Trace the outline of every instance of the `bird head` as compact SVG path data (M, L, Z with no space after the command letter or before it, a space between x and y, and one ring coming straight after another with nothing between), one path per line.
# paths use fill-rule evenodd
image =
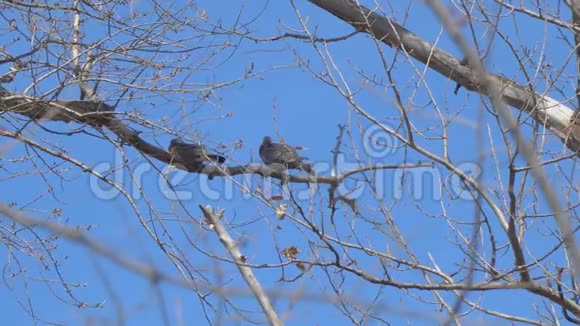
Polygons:
M183 141L182 140L178 138L175 138L171 140L170 143L171 146L179 144L183 144Z
M263 139L263 144L269 145L272 144L272 141L270 136L265 136Z

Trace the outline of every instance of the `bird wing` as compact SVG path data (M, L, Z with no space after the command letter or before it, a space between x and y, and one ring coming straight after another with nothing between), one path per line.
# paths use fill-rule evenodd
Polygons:
M275 163L280 163L285 164L297 162L300 162L302 159L297 153L295 149L287 145L279 144L272 144L270 150L274 159L275 159Z
M201 146L194 144L177 143L172 146L172 153L181 161L185 163L194 164L202 163L207 160L207 158L204 150Z

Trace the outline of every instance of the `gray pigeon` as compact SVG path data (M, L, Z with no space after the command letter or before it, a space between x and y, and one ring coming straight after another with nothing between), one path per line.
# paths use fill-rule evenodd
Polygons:
M171 141L168 150L173 156L176 163L181 163L188 167L198 168L202 166L204 162L212 161L219 163L224 163L226 159L225 157L217 154L209 154L204 146L199 144L190 144L182 142L180 139L176 138Z
M283 166L288 169L299 169L311 174L313 173L311 164L303 162L306 158L298 155L296 148L286 144L273 143L269 136L265 136L259 150L259 154L263 162L267 165L273 165L278 164Z

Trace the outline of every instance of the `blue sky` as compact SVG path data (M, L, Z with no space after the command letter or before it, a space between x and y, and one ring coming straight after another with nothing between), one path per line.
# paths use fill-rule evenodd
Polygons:
M209 147L227 154L229 165L259 162L257 150L264 135L281 136L289 143L306 147L303 154L321 166L331 161L339 124L351 125L343 150L344 169L357 163L349 142L362 151L364 129L372 124L352 110L336 90L323 84L298 63L296 54L309 60L311 67L321 73L324 66L310 43L289 39L276 42L257 43L246 40L219 53L206 70L199 70L189 81L208 83L238 79L252 62L255 71L270 70L260 76L220 89L207 101L199 100L199 94L174 94L165 98L146 92L136 93L144 98L121 102L117 110L132 113L136 111L192 140L203 140ZM301 258L312 259L310 247L318 240L290 219L278 220L271 209L255 199L243 198L242 193L219 177L206 183L215 190L234 189L216 201L203 195L204 176L188 175L175 186L177 190L192 192L192 198L179 203L167 199L157 168L166 174L167 166L154 160L152 165L132 148L124 147L130 168L123 168L119 181L134 198L144 219L152 224L162 240L182 245L183 254L199 273L193 276L214 285L224 283L228 289L245 290L245 285L234 266L212 259L205 252L219 256L227 255L213 232L202 228L188 217L200 218L199 203L224 208L232 237L241 240L241 249L253 264L280 263L280 251L293 245L303 250ZM59 284L48 289L42 280L9 277L5 266L4 281L0 283L0 300L7 325L30 321L17 302L25 306L28 292L40 320L76 325L91 319L113 323L120 301L128 325L157 325L163 322L163 305L172 324L204 322L202 306L195 292L161 283L162 301L157 286L68 241L58 239L55 259L62 262L60 269L63 279L80 286L72 288L75 297L91 306L102 303L100 308L76 308ZM31 215L47 219L53 209L62 209L62 215L54 218L71 226L91 226L89 234L137 260L151 263L168 274L179 274L145 231L124 197L103 198L104 185L79 169L42 153L41 157L61 171L62 178L49 171L38 157L26 162L4 164L0 178L22 171L31 173L0 183L6 204L12 202ZM443 207L452 218L465 222L461 230L469 232L474 212L474 201L446 199L441 206L437 189L450 172L436 165L437 180L425 179L420 199L407 192L400 198L394 198L397 177L389 170L383 174L384 203L419 260L427 265L431 254L443 270L453 270L460 259L445 259L462 254L451 242L457 239L441 218ZM461 117L449 126L450 158L455 163L471 163L478 158L476 124L496 126L488 113L480 120L481 98L462 89L457 97L452 94L455 83L429 70L424 78L444 115ZM347 208L338 209L335 226L328 222L327 187L321 186L312 218L342 237L351 237L350 228L355 228L360 241L408 259L407 254L391 240L392 231L378 210L379 204L367 191L358 201L366 219L340 218L350 214ZM445 316L396 288L374 286L349 274L342 282L344 293L364 303L378 295L379 315L393 324L433 325L433 318ZM417 138L421 145L437 154L441 154L439 123L434 106L405 56L382 44L387 59L400 61L392 73L416 127L432 138ZM300 28L289 2L241 2L226 6L223 2L203 1L196 5L207 12L208 19L228 25L244 7L240 21L251 21L263 7L265 11L248 26L255 37L277 36L283 25ZM69 155L95 167L124 165L111 142L87 134L52 135L31 123L24 134L37 142L50 142L66 149ZM372 40L361 34L342 42L329 44L328 49L351 85L359 85L362 80L353 67L388 84L388 80ZM557 41L555 30L520 17L517 22L524 31L505 21L500 25L515 43L527 44L546 62L559 67L570 50ZM302 290L313 295L334 295L327 279L338 281L338 275L328 275L316 268L294 282L281 282L280 277L293 278L300 273L292 264L282 271L277 268L253 269L258 279L266 289L291 293ZM412 2L409 16L404 15L408 2L393 1L391 16L415 33L456 56L462 56L423 2ZM282 298L274 301L279 314L289 316L288 323L350 325L333 305L315 300ZM356 101L379 120L395 128L399 116L392 90L369 86L356 95ZM509 312L530 318L537 316L531 306L541 302L520 291L473 293L470 298L500 311L509 304ZM336 37L353 31L348 25L309 3L296 3L303 17L309 17L309 25L321 37ZM485 64L493 72L510 76L518 67L500 39ZM427 162L426 158L412 151L394 150L379 156L362 155L362 162L385 164ZM146 140L165 147L173 136L164 130L134 125ZM54 266L42 271L35 259L19 255L28 275L57 279ZM254 298L244 295L230 298L238 306L253 312L247 314L257 321L263 320ZM527 244L536 255L547 252L553 240L534 232ZM494 162L487 159L483 167L483 184L492 189L498 185ZM356 258L368 273L380 275L381 267L377 259L356 253ZM390 272L402 282L425 282L417 272ZM491 130L501 167L507 164L499 132ZM31 154L23 144L15 143L5 158L18 158ZM42 125L58 132L78 129L80 125L47 122ZM121 94L116 84L104 84L99 90L103 97ZM28 85L25 76L6 87L20 92ZM509 250L497 259L499 267L514 264ZM474 312L468 320L474 323L498 320ZM147 169L139 180L142 194L129 176L140 169ZM60 99L76 98L79 91L72 87L62 92ZM98 40L105 27L96 24L88 35ZM218 37L198 42L237 42L236 38ZM226 324L246 324L232 315L223 317ZM135 0L133 9L150 10L149 4ZM429 292L412 291L414 295L433 300ZM263 184L262 177L250 176L253 185ZM9 247L0 246L0 254L9 258ZM562 264L562 257L554 254L550 263ZM562 163L563 175L576 167ZM558 150L562 144L551 138L552 149ZM414 69L424 70L424 65L413 61ZM542 58L540 46L551 49ZM25 48L22 42L12 47L14 51ZM209 300L219 306L216 295ZM491 228L500 228L491 218ZM485 27L476 25L481 36ZM182 176L174 170L168 176ZM454 303L450 294L441 294ZM275 185L273 193L282 191ZM562 100L560 94L549 94ZM235 149L240 140L244 146ZM562 78L557 85L566 85ZM545 206L536 209L545 213Z

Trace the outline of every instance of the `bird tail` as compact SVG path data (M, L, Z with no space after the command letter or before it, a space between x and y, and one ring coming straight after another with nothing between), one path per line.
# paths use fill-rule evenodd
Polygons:
M220 163L224 163L226 160L227 159L223 156L215 154L209 154L207 155L210 160L222 164Z
M312 165L313 164L301 162L299 168L307 173L312 175L315 174Z

